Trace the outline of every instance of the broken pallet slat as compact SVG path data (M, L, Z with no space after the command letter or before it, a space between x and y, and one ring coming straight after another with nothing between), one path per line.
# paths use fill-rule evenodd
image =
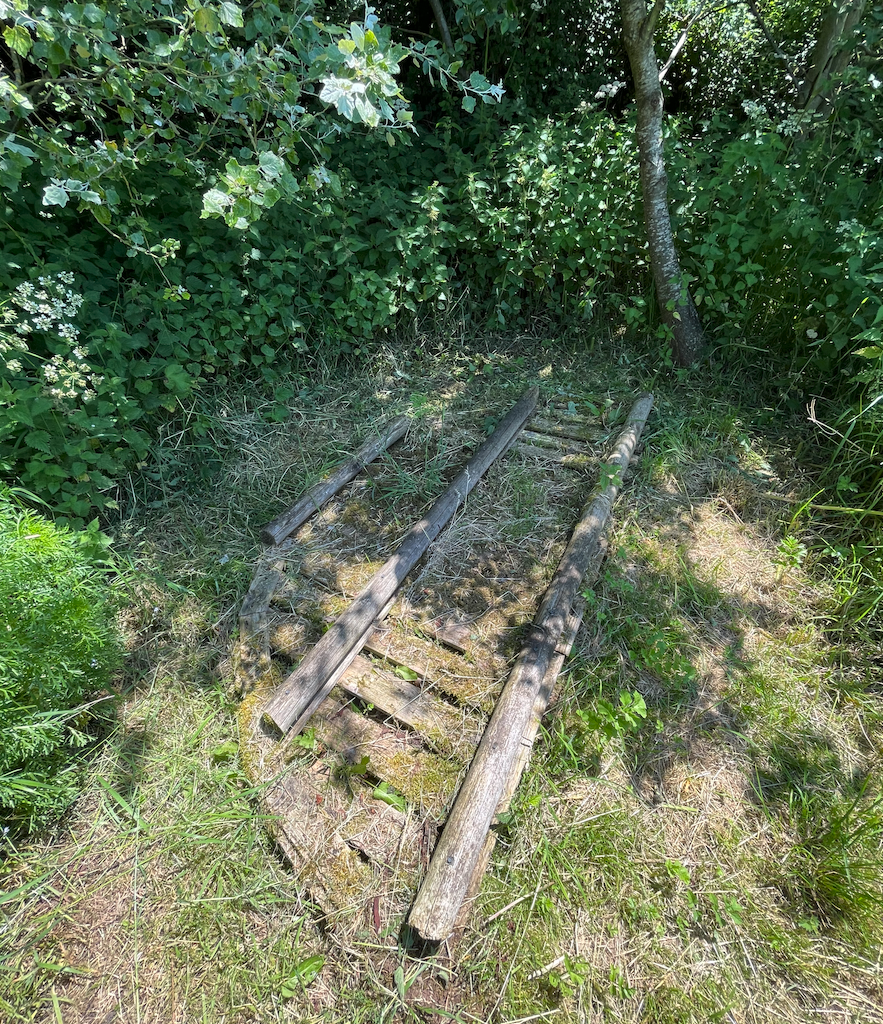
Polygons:
M584 452L585 444L564 437L556 436L525 429L522 433L521 438L523 443L559 452L572 453Z
M489 712L500 687L495 678L494 666L482 661L470 662L458 656L445 657L434 643L412 634L404 637L395 629L377 629L367 638L363 649L372 654L409 669L432 684L459 703Z
M570 422L550 419L534 415L530 423L530 429L535 432L583 442L598 440L605 432L604 428L598 423L591 425L587 423Z
M301 728L324 699L337 678L358 653L372 629L381 609L389 605L405 578L493 462L507 450L535 408L539 391L535 387L528 390L512 408L425 517L413 526L398 550L375 575L372 581L332 626L279 688L265 710L265 717L284 732L292 727Z
M603 465L600 492L586 506L537 613L529 639L514 666L455 801L410 914L409 923L426 941L442 941L451 934L499 803L539 699L548 700L549 693L542 693L572 606L586 572L597 557L606 523L653 402L652 396L644 395L634 404L613 452Z
M406 434L411 421L408 416L400 416L387 423L377 435L370 438L348 459L342 463L325 478L306 491L296 504L266 525L261 532L261 537L266 543L278 545L301 525L331 497L361 472L383 452Z
M356 764L366 756L370 774L388 783L404 797L432 815L441 815L455 792L462 765L449 758L443 758L422 747L418 736L405 732L393 730L358 713L342 702L331 698L313 717L311 724L319 741L341 755L346 762Z
M454 707L430 693L361 657L357 657L337 685L342 689L362 701L372 705L396 720L420 732L421 736L437 749L467 759L475 749L484 727L482 720Z

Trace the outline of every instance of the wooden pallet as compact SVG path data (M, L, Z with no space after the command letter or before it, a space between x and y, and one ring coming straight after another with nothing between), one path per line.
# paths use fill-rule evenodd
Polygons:
M240 611L240 642L231 662L241 695L240 730L243 765L262 792L277 843L331 926L386 938L406 933L406 914L426 872L439 833L478 744L569 528L564 516L530 542L548 558L525 559L515 544L492 537L482 525L493 510L478 490L454 528L475 538L458 551L459 581L448 569L442 586L432 578L433 554L404 589L302 734L279 736L263 714L278 684L364 585L400 528L377 513L358 477L295 535L265 552ZM601 423L569 414L563 403L538 413L503 460L502 473L487 485L490 492L512 473L540 488L553 479L565 511L578 508L588 495L592 474L610 434ZM582 611L577 601L544 683L550 690L579 628ZM517 767L505 787L496 812L506 810L530 751L540 718L536 714L526 732ZM479 887L495 838L492 830L469 881L460 926ZM518 570L530 576L526 584L512 577ZM475 583L464 592L459 580Z

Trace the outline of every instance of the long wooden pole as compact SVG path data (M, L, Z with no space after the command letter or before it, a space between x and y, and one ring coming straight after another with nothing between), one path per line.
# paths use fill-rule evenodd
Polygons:
M264 715L284 733L296 722L300 728L334 686L335 681L360 651L380 614L388 605L408 574L492 463L507 450L534 410L538 397L538 388L528 390L513 407L427 514L411 528L398 550L378 571L370 582L281 685L265 709Z
M385 450L404 436L411 422L408 416L400 416L385 425L380 433L368 439L362 447L327 476L305 492L295 505L266 525L261 532L261 538L268 544L278 545L300 526L332 496L356 476Z
M409 923L427 942L447 939L455 927L457 916L483 847L496 810L537 706L537 699L562 636L572 604L579 593L586 569L592 564L602 540L605 525L653 402L652 395L644 395L635 402L613 452L602 466L600 489L584 510L536 616L528 640L512 670L449 815L409 917Z

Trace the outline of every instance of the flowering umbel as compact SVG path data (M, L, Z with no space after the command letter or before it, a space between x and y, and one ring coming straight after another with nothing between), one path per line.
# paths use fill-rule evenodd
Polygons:
M80 333L76 320L84 297L73 289L74 275L67 270L56 274L39 277L36 282L27 281L17 286L11 296L13 306L3 310L0 322L0 356L10 374L19 375L25 371L20 355L45 359L39 371L44 391L61 409L76 401L89 402L97 397L97 390L105 378L95 373L89 363L87 349L77 344ZM67 350L42 358L29 342L30 337L40 333L63 342Z

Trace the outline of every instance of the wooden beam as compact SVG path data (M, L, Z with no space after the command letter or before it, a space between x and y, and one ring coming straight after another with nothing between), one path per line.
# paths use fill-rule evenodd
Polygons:
M284 733L292 727L302 728L361 649L370 634L381 611L390 606L401 584L492 463L508 449L534 410L538 397L538 389L533 387L521 397L426 515L411 528L398 550L375 575L373 579L305 657L297 668L280 686L265 709L265 717Z
M514 666L455 801L410 914L409 923L426 941L442 941L451 935L494 816L521 751L522 742L538 706L538 700L587 570L595 562L609 515L653 402L652 395L644 395L634 404L613 452L603 465L598 493L586 506L537 613L528 640Z
M261 538L268 544L278 545L301 525L331 497L361 472L385 450L404 436L411 422L407 416L401 416L387 423L378 434L368 439L356 453L337 467L334 471L305 492L295 505L265 526L261 532Z

